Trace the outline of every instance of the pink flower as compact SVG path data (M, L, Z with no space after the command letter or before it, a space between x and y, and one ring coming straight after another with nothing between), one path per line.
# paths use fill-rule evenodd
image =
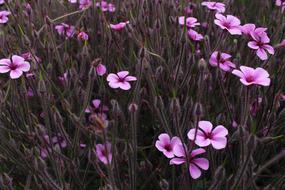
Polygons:
M219 13L224 13L225 11L225 4L218 2L202 2L202 4L201 2L202 6L206 6L207 8L211 10L215 10Z
M100 65L99 63L96 67L96 72L99 76L103 76L106 72L107 71L106 66L100 63Z
M244 35L249 36L250 36L250 33L254 31L256 27L255 24L247 23L248 24L243 24L245 25L241 26L241 30Z
M181 140L177 137L173 137L171 140L168 134L164 133L162 134L160 134L158 138L160 140L157 140L155 144L156 148L160 151L168 158L173 158L174 156L173 149L176 144L181 143Z
M230 61L231 55L230 55L226 53L221 53L216 51L214 52L213 52L211 56L209 61L210 65L214 67L218 67L222 69L224 71L228 71L232 69L230 68L236 68L235 64Z
M194 158L198 155L206 152L204 149L200 148L194 150L190 153L188 153L187 147L184 145L180 143L180 144L175 145L173 151L175 156L177 156L176 158L172 158L170 161L170 165L180 165L187 162L187 158L188 158L189 164L189 172L192 178L195 179L199 178L201 175L201 170L208 170L209 168L209 162L207 159L203 158ZM188 156L185 155L188 154Z
M111 143L107 142L106 144L97 144L96 147L96 155L100 161L104 163L105 165L110 164L112 160Z
M30 65L28 62L27 63L23 57L17 55L13 55L10 59L1 59L0 62L0 73L5 73L10 72L10 78L12 79L16 79L20 77L23 73L24 72L26 72L30 70Z
M285 6L285 1L283 0L276 0L275 4L277 5L275 6L283 6L281 7Z
M79 9L82 9L80 10L85 9L92 5L92 4L91 0L80 0L79 5Z
M192 17L190 17L186 18L186 21L185 18L185 16L180 16L178 19L180 25L184 26L186 24L187 27L189 28L193 28L200 25L200 23L198 23L196 18Z
M194 140L195 138L195 144L201 147L205 147L210 145L210 144L217 150L225 148L227 144L227 140L226 135L228 135L228 131L224 126L220 125L213 129L213 126L211 122L207 121L199 121L198 125L199 129L191 129L188 133L187 135L190 140ZM195 136L195 132L197 132L196 135L196 139Z
M58 34L66 37L67 38L71 38L75 33L75 27L64 23L62 23L60 24L55 26L56 31L57 29Z
M85 110L85 113L89 113L94 112L92 113L100 114L105 120L107 117L107 115L103 112L107 112L109 110L107 106L101 104L101 100L99 99L94 99L93 101L92 99L92 103L90 107L89 105Z
M202 35L195 31L191 29L189 29L187 33L189 38L193 40L194 41L199 41L203 40L203 35Z
M0 5L3 5L5 2L5 0L0 0Z
M64 73L62 73L64 74L58 77L58 78L60 82L63 86L68 82L68 73L66 72Z
M9 11L7 11L3 10L5 11L0 11L0 24L4 24L8 22L9 18L8 20L8 16L12 13Z
M245 66L241 66L240 69L241 70L233 70L232 73L237 76L240 77L240 81L246 86L254 84L264 86L269 86L270 84L270 82L269 73L265 70L263 68L259 68L259 67L255 69Z
M77 0L68 0L68 2L73 3L71 4L77 3Z
M268 58L267 52L272 55L275 53L274 48L270 45L268 44L270 41L269 37L267 35L265 31L264 33L264 28L259 28L249 33L254 41L252 41L248 42L248 47L250 47L252 49L256 50L256 53L258 57L262 60L267 60Z
M220 27L220 28L224 30L225 29L232 35L241 35L241 30L240 21L237 17L230 15L224 16L221 14L218 13L215 15L216 19L215 18L214 23Z
M114 74L112 73L107 76L107 81L109 82L109 86L112 88L117 89L115 88L120 88L124 90L128 90L132 87L131 86L129 82L130 81L136 81L137 79L137 78L133 76L129 76L128 77L129 73L128 71L121 71L116 74Z
M109 25L111 29L117 30L117 31L121 30L125 28L128 23L129 25L129 21L125 21L127 22L121 22L117 24L111 24Z
M115 6L111 3L107 3L106 1L100 1L102 2L98 2L96 3L96 7L97 7L101 8L102 12L108 12L106 11L113 12L116 10Z
M77 38L78 40L87 41L89 38L88 34L82 31L79 33L78 32Z

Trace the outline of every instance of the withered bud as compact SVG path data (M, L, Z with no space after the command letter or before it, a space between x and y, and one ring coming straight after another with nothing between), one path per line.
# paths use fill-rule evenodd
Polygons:
M202 116L203 112L203 109L201 104L200 103L196 103L194 109L194 114L197 116Z
M129 112L132 112L133 113L137 111L138 109L138 105L135 103L131 103L128 108Z
M102 59L101 58L97 58L95 59L91 62L91 65L96 68L99 64L102 64Z
M207 64L205 60L206 59L201 58L198 63L198 67L201 71L206 69L207 68Z

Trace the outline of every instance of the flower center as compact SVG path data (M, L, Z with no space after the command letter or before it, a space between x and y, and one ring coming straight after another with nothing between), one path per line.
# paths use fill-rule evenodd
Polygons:
M254 81L254 77L251 75L250 75L246 77L246 81L249 83L253 82Z
M121 83L125 82L125 78L123 78L119 77L118 80L118 82L123 82Z
M172 148L170 144L166 144L168 145L165 145L164 149L165 147L165 151L166 149L167 151L168 152L172 151Z
M12 70L16 70L18 67L16 64L12 63L9 65L9 68Z

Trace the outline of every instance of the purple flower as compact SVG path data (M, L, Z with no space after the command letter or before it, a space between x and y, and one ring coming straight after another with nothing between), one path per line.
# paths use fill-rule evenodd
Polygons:
M78 40L87 41L89 38L88 34L85 32L82 31L78 33L77 38Z
M228 31L231 35L239 35L243 34L241 32L240 20L237 17L230 15L225 16L221 14L218 13L215 15L216 19L215 18L214 23L220 27L220 28L224 30L224 29Z
M111 145L112 144L108 142L105 144L97 144L96 147L96 155L98 159L106 165L111 163L112 159Z
M119 31L125 28L128 23L129 25L129 21L125 21L127 22L121 22L117 24L111 24L109 25L111 29Z
M193 40L194 41L199 41L203 40L203 35L202 35L195 31L191 29L189 29L187 33L189 38Z
M164 133L162 134L160 134L158 138L160 140L157 140L155 144L156 148L160 151L168 158L173 158L174 156L173 149L176 144L181 143L181 140L177 137L173 137L171 140L168 134Z
M9 18L8 20L8 16L12 13L9 11L7 11L3 10L5 11L0 11L0 24L4 24L8 22Z
M209 168L209 161L205 158L195 158L197 155L202 154L206 152L204 149L200 148L194 150L190 153L189 154L187 148L185 145L181 144L177 144L176 146L175 144L173 151L175 156L177 156L176 158L172 158L170 161L170 165L180 165L186 163L188 157L189 165L189 172L192 178L195 179L199 178L201 175L201 170L208 170ZM185 155L188 154L188 156Z
M222 69L224 71L228 71L232 69L230 68L234 68L236 67L235 64L230 61L231 55L230 55L226 53L221 53L216 51L214 52L213 52L211 56L209 61L210 65L214 67L218 67Z
M57 31L59 35L64 36L67 38L65 39L69 38L73 37L73 36L75 33L75 27L64 23L62 23L60 24L55 26L55 28Z
M200 3L203 5L201 6L206 6L208 9L217 11L219 13L224 13L225 11L225 4L218 2L210 2L206 1L208 2L204 2Z
M12 79L16 79L20 77L23 73L24 72L26 72L30 70L30 65L28 62L27 63L23 57L17 55L13 55L10 59L1 59L0 62L0 73L5 73L10 72L10 78Z
M91 0L80 0L79 5L79 9L82 9L80 10L85 9L92 5L92 4Z
M95 69L96 69L96 73L100 76L103 76L106 72L107 71L106 66L100 63L100 64L97 65Z
M137 79L137 78L133 76L129 76L128 77L129 73L128 71L121 71L116 74L114 74L112 73L107 76L107 80L110 87L115 89L118 88L122 89L123 90L128 90L132 87L131 86L129 82L130 81L136 81Z
M270 45L268 44L270 41L269 37L267 35L265 31L264 33L264 28L259 28L249 33L254 41L252 41L248 42L248 47L250 47L252 49L256 50L256 53L258 57L262 60L267 60L268 58L267 52L272 55L275 53L274 48Z
M178 19L180 25L184 26L186 24L187 27L189 28L193 28L200 25L200 23L198 23L196 18L192 17L187 17L185 21L185 16L180 16Z
M256 68L256 69L245 66L240 66L240 70L236 70L236 69L232 71L232 75L233 74L239 77L240 77L240 81L246 86L254 84L264 86L268 86L270 85L270 81L269 74L267 71L262 68Z
M225 148L227 144L227 140L226 136L228 135L228 131L224 126L220 125L219 125L213 129L213 126L211 122L207 121L199 121L198 126L197 132L196 129L191 129L188 133L187 135L190 140L194 140L195 139L195 144L201 147L205 147L210 145L210 144L217 150ZM195 138L195 133L196 133L196 137Z
M115 6L111 3L107 3L106 1L100 1L102 2L98 2L96 3L96 7L97 7L101 8L102 12L108 12L106 11L113 12L116 10Z

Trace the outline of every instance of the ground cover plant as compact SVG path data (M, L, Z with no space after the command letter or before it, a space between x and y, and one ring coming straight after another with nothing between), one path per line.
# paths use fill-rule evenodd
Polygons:
M204 190L272 190L285 189L285 91L285 39L284 32L285 0L226 0L222 1L180 0L114 0L110 1L88 0L0 0L0 173L0 189L42 189L51 190L87 189L114 190L121 189Z

